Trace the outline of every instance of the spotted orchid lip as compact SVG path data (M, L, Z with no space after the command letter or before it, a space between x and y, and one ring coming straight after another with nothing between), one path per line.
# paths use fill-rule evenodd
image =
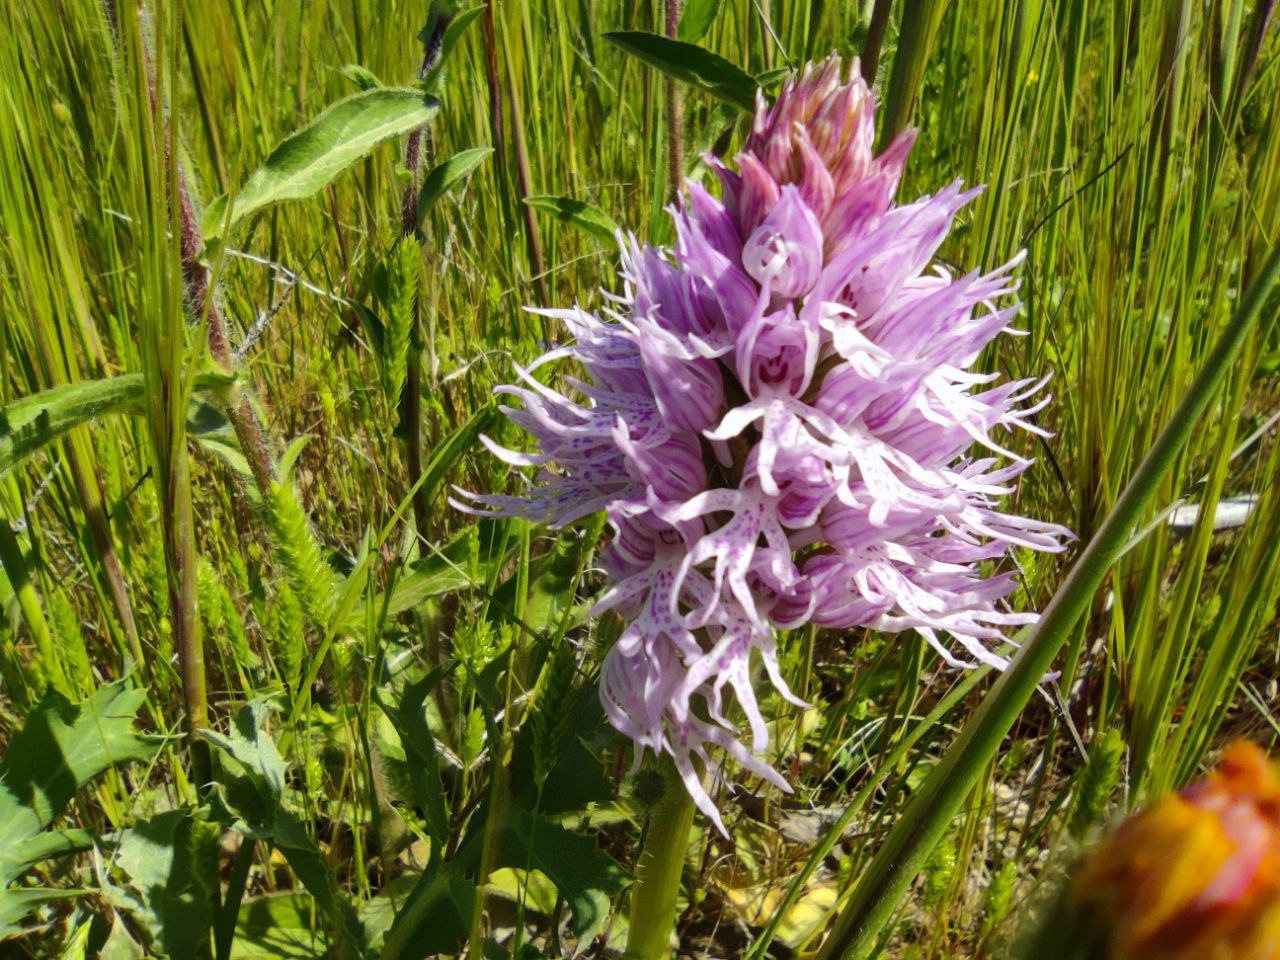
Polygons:
M489 447L509 464L537 471L523 497L465 494L455 505L472 512L523 516L559 527L603 508L615 533L601 560L611 582L596 609L617 609L629 624L602 666L601 695L609 721L640 748L671 755L699 809L724 830L694 758L713 771L712 748L784 790L787 783L763 761L770 732L751 680L758 661L782 697L793 699L781 676L775 631L804 625L920 632L951 665L1005 664L993 651L1007 629L1036 619L1002 606L1017 585L1011 574L982 575L980 567L1016 546L1057 551L1072 534L1060 526L999 512L998 501L1029 462L1011 456L995 434L1024 427L1030 381L997 384L970 369L983 347L1010 327L1013 266L958 277L928 268L959 210L979 193L955 183L907 205L893 202L913 137L905 133L878 157L872 152L875 100L856 69L833 57L793 77L772 107L760 100L751 134L733 169L711 157L722 187L720 200L694 182L674 209L676 248L657 249L620 234L622 291L598 314L579 308L537 310L566 324L573 339L530 367L569 358L586 374L559 392L520 370L522 386L500 388L524 405L504 412L534 440L530 453ZM750 735L744 744L729 696ZM973 458L975 446L995 455Z

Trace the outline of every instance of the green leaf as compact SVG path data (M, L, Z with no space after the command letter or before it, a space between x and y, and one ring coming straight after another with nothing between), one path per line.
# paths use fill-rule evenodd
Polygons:
M67 894L9 887L34 862L88 848L93 840L83 831L42 833L67 806L78 790L114 764L152 758L163 740L136 733L133 719L146 694L120 681L100 688L89 700L73 705L57 692L49 691L29 714L23 727L13 737L0 763L0 888L0 938L18 932L22 921L36 902Z
M428 93L435 94L439 92L445 70L451 58L452 52L466 30L484 11L486 5L482 3L454 13L444 33L437 62L422 84ZM420 35L425 44L433 24L429 21ZM440 15L433 11L433 16Z
M695 44L704 38L711 26L721 6L721 0L686 0L680 18L676 39L688 43Z
M607 918L609 901L629 883L629 876L609 855L599 848L594 838L565 828L546 818L520 808L512 808L508 813L496 867L515 867L540 870L553 882L570 907L575 935L579 936L601 924Z
M43 446L67 431L97 417L123 409L140 402L144 394L143 378L140 373L116 377L66 384L13 402L0 409L0 472L8 470Z
M456 861L443 868L433 863L418 879L407 897L400 900L400 908L386 933L380 960L422 960L444 954L456 954L461 942L467 938L475 905L476 883L463 875Z
M484 586L507 561L514 549L514 540L510 533L511 522L507 520L482 519L474 526L463 531L438 548L431 547L429 554L411 565L408 572L397 581L388 605L388 616L394 616L417 607L428 599L471 588ZM478 537L477 568L474 572L468 569L473 535Z
M409 572L400 578L395 585L388 607L388 616L394 616L417 607L428 599L483 585L487 582L486 576L493 568L487 567L481 570L479 578L472 580L465 568L465 551L456 560L447 554L460 552L449 548L466 537L465 531L441 553L416 562L409 567Z
M126 926L123 918L118 915L110 919L110 931L97 956L97 960L145 960L146 953L143 947L134 938Z
M265 731L263 722L269 708L268 700L258 698L240 709L234 717L229 734L225 735L211 729L199 729L196 734L233 756L253 776L265 786L268 796L279 799L284 790L285 764L273 740Z
M212 922L210 893L199 880L199 872L193 852L193 820L184 810L173 810L134 825L122 834L114 860L129 876L130 893L120 895L133 918L144 928L160 952L171 957L197 957L207 952Z
M329 939L314 921L315 901L310 895L303 893L287 893L254 898L244 901L239 911L230 960L308 960L325 955Z
M540 871L550 879L570 907L575 934L583 941L607 920L610 900L625 888L632 878L591 837L570 830L528 809L516 806L507 809L498 836L492 870L508 867ZM455 856L442 868L429 867L413 888L387 934L381 960L417 960L433 954L453 952L467 931L471 899L478 884L475 877L488 829L489 806L486 801L475 814Z
M317 119L279 144L237 194L229 218L224 197L212 202L206 211L201 225L208 241L220 236L222 231L260 209L280 201L307 198L325 187L350 165L366 156L380 143L429 124L438 108L438 102L414 89L378 88L360 92L327 108Z
M280 459L278 466L279 473L282 477L291 478L294 465L305 447L312 438L312 434L302 434L291 441Z
M692 43L672 39L644 31L619 31L604 34L604 38L625 51L675 79L696 87L746 112L754 111L757 84L750 75L729 61Z
M64 830L50 830L42 832L20 843L13 852L13 856L16 861L32 864L42 861L91 850L95 845L94 835L83 829L72 828Z
M142 374L128 374L115 377L66 384L16 400L0 408L0 474L4 473L68 431L104 415L126 411L137 412L146 392ZM233 379L224 375L206 374L197 378L196 389L211 390L226 387Z
M534 730L526 725L518 732L511 762L512 803L549 816L583 810L593 803L605 803L614 799L615 791L600 762L602 742L613 736L613 730L605 724L604 712L595 684L588 684L574 693L566 726L570 734L559 744L555 762L540 795L534 779Z
M433 207L453 185L461 181L493 153L493 148L485 146L462 151L433 167L424 179L418 196L417 223L420 230L427 215Z
M562 619L575 602L575 595L589 547L582 532L575 528L563 533L551 550L534 558L528 566L529 580L523 615L520 622L525 629L537 636L550 635L560 627ZM492 599L493 612L514 622L519 598L517 592L522 582L518 572L498 588ZM572 625L572 618L565 626Z
M497 418L497 406L492 402L488 402L439 444L424 470L419 491L428 502L434 497L452 468L463 456L474 449L478 438Z
M279 807L275 812L275 821L272 840L284 856L295 875L313 897L321 910L328 918L337 936L351 951L362 954L363 935L361 922L354 908L344 894L325 859L308 835L304 824L295 814Z
M70 899L92 893L88 890L79 890L25 887L5 890L0 894L0 940L23 932L22 921L41 903L62 899Z
M307 893L275 893L275 895L258 897L243 902L236 923L236 939L232 944L232 960L312 960L318 956L324 956L329 943L323 928L317 927L315 920L315 900Z
M341 69L342 74L356 86L360 91L367 91L379 88L383 86L382 82L372 72L360 65L354 63L345 65Z
M206 730L200 730L201 736L227 753L245 772L245 776L227 776L219 783L221 809L215 813L249 838L266 840L275 845L328 920L337 937L351 952L360 953L363 940L360 923L355 911L340 889L332 871L308 834L304 823L283 804L285 765L276 745L263 727L268 705L265 700L255 700L237 712L228 735Z
M609 243L615 242L616 223L602 210L587 202L570 198L538 195L526 197L523 201L533 208L551 213L560 221L580 229Z
M395 728L404 750L416 802L423 811L431 844L432 858L446 847L449 830L449 812L441 776L436 742L428 723L425 705L426 698L455 665L436 667L426 677L405 687L399 704L393 709L379 698L378 703Z
M0 882L7 884L21 874L29 864L24 850L40 851L40 846L26 846L64 810L79 789L115 764L151 759L161 746L161 739L140 734L134 728L134 718L146 692L131 688L124 680L102 687L89 699L75 706L55 691L47 693L31 712L22 728L14 735L0 763Z

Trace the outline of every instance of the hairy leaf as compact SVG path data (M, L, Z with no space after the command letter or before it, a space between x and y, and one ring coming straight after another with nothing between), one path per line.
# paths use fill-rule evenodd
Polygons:
M384 86L377 76L361 65L352 63L341 67L341 73L361 91L366 91L379 88Z
M384 141L429 124L438 108L438 102L414 89L380 87L363 91L330 106L314 121L285 140L276 147L238 193L228 217L226 198L215 200L205 212L202 225L206 240L218 237L226 227L275 202L309 197L325 187L350 165L364 157Z
M142 374L127 374L119 376L65 384L14 401L0 408L0 474L4 473L68 431L107 414L138 410L146 392ZM197 390L215 390L230 385L232 378L217 374L205 374L197 378Z

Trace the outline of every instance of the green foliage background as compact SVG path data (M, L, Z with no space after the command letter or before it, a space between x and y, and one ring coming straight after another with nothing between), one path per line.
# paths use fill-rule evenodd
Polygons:
M518 523L474 522L446 506L447 487L514 491L518 482L477 443L482 431L517 443L495 412L490 390L564 334L523 306L597 304L616 281L611 227L670 242L667 81L604 34L664 28L661 2L507 2L457 17L456 43L426 83L438 104L422 154L427 181L409 217L422 243L404 239L404 133L432 112L425 106L312 183L306 198L228 206L216 197L264 196L255 172L283 140L349 96L391 102L418 78L426 4L399 0L236 0L148 4L141 20L127 0L51 0L0 9L0 603L0 733L15 764L21 738L126 700L106 733L130 746L95 762L19 839L45 838L0 901L18 956L215 952L220 956L413 955L430 924L442 950L558 952L625 928L627 876L645 820L645 784L593 705L595 670L620 624L587 619L602 523L588 520L558 538ZM988 184L942 252L948 264L994 266L1024 249L1022 338L1006 338L980 363L1014 377L1051 374L1055 402L1036 419L1055 436L1011 440L1037 460L1010 506L1092 536L1189 385L1280 231L1280 44L1268 1L970 0L905 4L688 0L680 33L775 91L783 72L834 50L850 58L867 47L876 7L891 10L875 76L887 120L920 128L901 194L910 199L955 179ZM1280 543L1280 335L1274 298L1146 520L1059 659L1060 679L1029 707L885 933L894 956L1000 956L1033 899L1115 813L1191 778L1228 734L1274 740ZM803 631L784 640L784 674L810 711L770 702L775 761L797 786L794 799L754 789L721 798L737 844L699 833L688 852L679 931L690 954L773 956L816 943L835 907L992 682L987 673L945 669L917 638ZM218 301L244 360L236 377L206 351L205 319L188 315L181 230L172 229L180 170L203 217ZM732 71L684 88L684 173L702 178L701 150L732 154L747 129ZM258 411L281 482L260 490L230 419L241 402ZM182 651L203 648L210 733L185 747ZM1070 569L1072 555L1023 557L1019 607L1042 608ZM1214 531L1220 500L1253 496L1247 523ZM1191 529L1167 522L1182 501L1200 506ZM165 121L150 109L149 61Z

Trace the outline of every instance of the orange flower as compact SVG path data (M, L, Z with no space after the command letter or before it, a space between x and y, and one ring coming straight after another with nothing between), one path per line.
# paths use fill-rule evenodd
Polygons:
M1202 781L1164 798L1123 825L1095 854L1076 880L1073 891L1077 906L1104 919L1111 960L1280 960L1280 780L1261 749L1239 740L1227 749L1217 769Z

